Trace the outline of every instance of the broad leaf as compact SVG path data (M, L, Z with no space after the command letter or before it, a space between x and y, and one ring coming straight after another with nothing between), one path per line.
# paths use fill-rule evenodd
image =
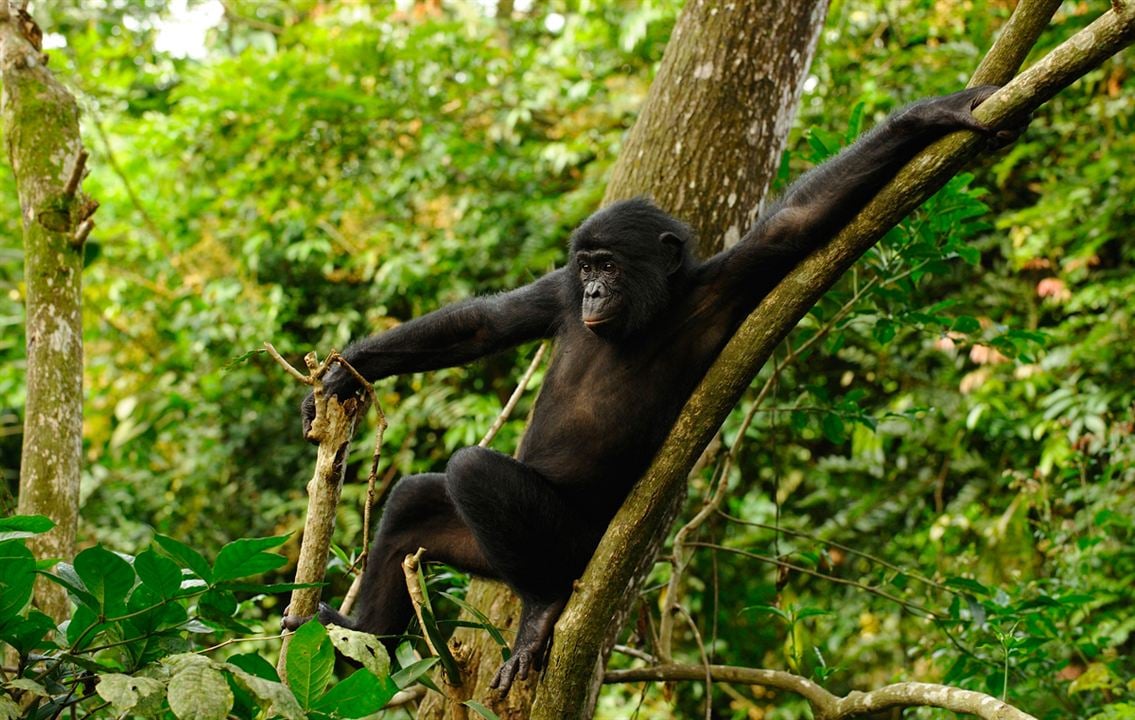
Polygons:
M316 620L311 620L300 627L291 638L286 657L286 671L287 681L300 705L306 710L311 710L331 679L334 663L334 651L325 628Z
M286 558L279 554L263 552L264 550L280 546L287 541L289 535L267 538L239 539L224 546L218 554L214 567L214 581L218 582L255 575L278 568L287 562Z

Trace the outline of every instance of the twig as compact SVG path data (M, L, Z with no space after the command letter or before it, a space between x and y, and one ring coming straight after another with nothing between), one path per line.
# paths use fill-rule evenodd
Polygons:
M479 443L479 447L487 447L495 437L508 419L525 391L528 384L543 358L549 343L545 341L541 343L535 355L517 385L506 404L486 434Z
M378 494L376 489L379 463L381 459L381 450L385 431L388 427L387 419L372 385L339 353L333 353L328 363L333 361L345 368L361 385L376 413L376 429L372 460L367 482L367 493L364 508L363 542L360 558L360 569L365 572L370 545L371 513L378 499Z
M103 146L103 157L113 172L119 179L133 206L142 218L143 223L152 238L163 251L169 252L169 245L164 234L136 192L128 174L118 162L117 157L112 148L110 138L97 114L91 112L90 117L96 132Z
M968 86L982 85L992 83L1002 83L1016 73L1061 4L1062 0L1021 0L1002 29L999 36L974 73Z
M655 664L658 662L656 657L642 650L624 645L616 644L613 648L613 652L619 653L631 657L642 660L649 663Z
M887 710L914 707L933 707L976 716L985 720L1037 720L1034 716L983 693L930 683L914 682L895 683L869 692L853 691L841 699L806 678L782 671L721 665L704 666L671 664L645 668L610 671L605 674L603 682L608 684L650 681L704 681L707 671L715 681L761 686L794 693L801 696L812 706L815 720L838 720Z
M426 551L425 547L420 547L415 553L406 555L402 564L407 590L420 626L423 630L423 637L432 655L436 657L440 656L430 637L430 633L426 631L426 625L423 619L422 608L425 604L425 599L422 593L418 573L421 557Z
M264 347L266 351L287 373L300 382L309 385L313 385L313 379L309 376L301 373L278 353L278 352L270 342L265 342Z
M89 157L89 152L84 148L81 149L76 157L70 176L64 188L64 195L68 198L74 197L84 177L86 162Z
M425 696L427 689L424 685L418 684L408 689L397 692L383 708L385 709L405 705L418 700Z
M80 223L80 224L76 229L71 242L77 247L83 245L89 236L95 225L94 221L91 219L86 219Z
M747 551L718 544L699 542L690 542L689 546L709 548L736 554L783 568L829 581L835 583L857 588L891 601L910 610L920 613L931 619L938 620L945 620L946 618L923 606L903 599L878 588L856 581L830 575L779 559Z
M706 720L712 720L712 697L713 681L710 663L702 637L698 628L692 617L684 606L679 605L678 608L690 627L695 639L703 663L705 683L706 684L705 715Z
M903 568L875 555L854 548L836 541L828 540L811 533L753 521L747 521L729 514L723 511L719 511L719 515L729 522L762 529L811 540L840 550L856 556L860 557L934 588L953 595L963 595L956 590L933 580L917 572Z

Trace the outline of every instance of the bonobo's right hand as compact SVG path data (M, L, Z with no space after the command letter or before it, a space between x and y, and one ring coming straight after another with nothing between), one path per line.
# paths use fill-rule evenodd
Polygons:
M315 413L314 392L307 395L301 404L302 426L304 438L315 445L319 443L310 437L311 428L315 417Z
M341 401L358 391L359 387L358 382L346 371L337 366L328 371L323 378L323 386L324 392L337 398ZM309 393L301 404L302 425L304 438L313 444L318 444L318 440L311 438L310 434L315 415L314 393Z

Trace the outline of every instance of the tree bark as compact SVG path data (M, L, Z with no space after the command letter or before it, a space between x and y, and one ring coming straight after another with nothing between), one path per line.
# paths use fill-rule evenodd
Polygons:
M709 254L722 247L722 238L736 238L748 227L778 167L829 0L745 0L727 4L690 0L680 14L649 96L613 171L603 202L649 194L664 209L690 223L701 238L698 253ZM528 718L531 711L537 678L516 682L505 699L487 688L502 658L494 642L486 632L462 627L454 634L455 654L467 670L461 696L485 703L504 720ZM505 585L477 579L471 584L468 600L510 637L519 616L519 602ZM431 692L420 706L419 719L466 718L467 708ZM601 672L581 671L598 692ZM648 564L661 540L646 553L638 552ZM557 641L571 642L570 634L557 631ZM617 626L611 632L608 648L614 643Z
M681 495L689 469L776 346L851 264L901 219L939 189L981 148L981 140L968 131L944 139L915 159L830 244L814 253L785 279L744 322L696 390L656 458L613 521L556 627L557 637L570 638L570 642L555 642L531 717L557 719L587 717L594 693L593 684L585 681L585 670L594 667L616 626L607 619L620 617L635 595L627 590L642 575L643 548L654 547L670 526L675 498ZM1011 127L1067 85L1135 40L1135 12L1117 2L1108 13L1047 56L983 104L974 114L983 122ZM1004 65L993 74L996 63L985 66L986 82L1005 82L1014 68ZM1016 12L1042 12L1048 0L1022 0ZM1023 33L1013 34L1013 42L1021 42Z
M0 70L4 87L0 107L10 162L15 175L23 221L26 295L27 391L17 512L44 515L56 522L53 531L28 539L28 545L38 558L71 559L78 517L78 496L82 441L82 372L81 277L84 243L96 205L79 191L86 158L79 133L79 112L74 97L54 78L38 45L39 31L28 14L0 2ZM70 603L62 586L41 581L36 586L36 605L59 622L69 616Z
M644 107L620 153L604 198L607 203L639 195L649 195L664 209L691 224L698 237L697 255L704 258L736 243L755 220L770 183L776 175L828 7L828 0L754 0L724 3L707 0L689 0L680 15Z

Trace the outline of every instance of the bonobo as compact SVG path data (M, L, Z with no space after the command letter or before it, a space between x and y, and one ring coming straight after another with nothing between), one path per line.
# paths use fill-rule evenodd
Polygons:
M400 565L405 555L423 546L431 559L510 584L523 601L523 610L513 651L492 682L501 692L541 665L554 624L612 517L667 435L688 397L735 329L767 293L810 251L828 241L905 163L934 140L962 128L1009 140L976 121L970 112L996 89L984 86L917 103L897 112L840 154L803 176L734 246L701 263L691 256L691 229L642 198L615 203L593 214L572 234L570 263L517 290L450 305L348 347L343 356L367 379L455 366L537 338L554 338L554 353L517 459L480 447L460 449L449 461L445 472L404 477L391 492L369 558L353 620L322 604L318 619L389 638L403 632L413 612ZM340 397L358 391L357 381L338 369L326 377L329 391ZM303 407L305 433L314 413L310 396ZM306 618L288 616L283 623L293 629Z

